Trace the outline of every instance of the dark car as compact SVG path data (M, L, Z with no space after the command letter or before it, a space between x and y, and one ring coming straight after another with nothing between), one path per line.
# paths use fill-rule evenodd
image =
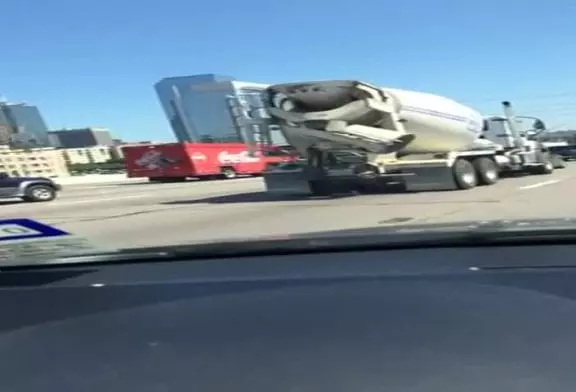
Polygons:
M576 148L572 147L569 148L558 150L558 154L565 160L572 160L576 159Z
M4 173L0 173L0 199L15 198L20 198L27 202L45 202L54 200L57 196L59 191L61 190L61 186L49 178L39 177L12 177Z

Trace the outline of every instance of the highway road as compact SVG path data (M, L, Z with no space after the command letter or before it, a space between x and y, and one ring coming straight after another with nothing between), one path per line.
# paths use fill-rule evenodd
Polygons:
M36 203L4 202L0 204L2 218L30 218L48 223L85 238L96 246L115 248L178 244L201 240L253 237L399 224L444 222L448 221L576 216L576 205L573 192L576 188L576 164L547 176L529 176L506 179L495 185L462 191L366 195L332 199L274 200L263 193L262 179L252 178L224 181L165 184L133 183L66 186L59 199L49 203Z

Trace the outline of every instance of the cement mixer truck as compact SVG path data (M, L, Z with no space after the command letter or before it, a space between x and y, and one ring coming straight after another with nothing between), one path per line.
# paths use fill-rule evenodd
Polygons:
M279 165L263 174L268 192L311 193L315 195L329 195L341 191L375 189L398 185L409 191L470 189L480 185L495 184L503 174L517 172L546 175L562 166L543 144L528 137L522 130L509 102L502 102L503 112L501 116L484 117L474 110L450 99L432 94L388 88L381 88L359 81L347 80L281 84L269 86L265 92L265 108L269 115L269 120L279 128L286 139L300 154L301 162Z

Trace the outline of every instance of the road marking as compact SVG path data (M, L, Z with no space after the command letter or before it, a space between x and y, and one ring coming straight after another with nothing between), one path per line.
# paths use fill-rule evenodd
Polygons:
M117 197L112 197L96 199L91 199L72 201L65 201L59 202L57 201L53 204L62 205L71 205L78 204L95 203L108 201L121 200L140 198L144 198L142 194L138 194L134 195L125 196Z
M518 189L523 190L525 190L537 188L541 187L558 183L562 181L563 180L547 180L549 181L544 181L542 182L524 186L518 188Z
M81 204L97 203L109 201L140 198L144 197L141 195L131 195L129 196L115 197L92 199L83 200L69 201L60 199L49 203L45 205L40 204L36 204L31 207L55 207L72 205ZM13 207L21 207L29 209L31 206L27 203L19 203L12 206Z
M62 192L77 193L93 192L96 189L109 192L116 192L120 189L133 190L144 190L152 192L176 190L181 189L188 189L193 191L199 189L209 189L218 188L222 189L231 188L229 189L236 188L248 185L263 184L259 178L242 178L238 179L233 179L225 181L211 182L192 181L183 183L172 183L156 184L146 183L118 184L110 184L94 185L84 186L86 185L72 187L63 185L64 188Z
M240 189L235 189L231 187L228 187L217 190L209 190L207 192L185 195L187 194L174 195L150 192L142 192L134 194L122 196L100 197L78 200L68 200L65 198L58 199L46 205L35 204L33 207L49 207L51 206L56 207L76 205L87 204L97 204L103 202L109 202L134 199L168 199L180 200L184 198L191 200L198 201L205 199L217 197L225 197L238 194L256 192L262 192L260 188L250 189L252 188ZM20 203L12 206L15 207L30 208L30 205L25 203Z

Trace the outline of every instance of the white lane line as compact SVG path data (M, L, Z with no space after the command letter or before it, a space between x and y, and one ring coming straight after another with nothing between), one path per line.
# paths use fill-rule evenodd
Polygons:
M524 190L525 190L537 188L541 187L558 183L564 180L556 179L558 180L551 180L545 181L538 183L533 184L520 187L517 189Z
M34 205L34 207L50 207L51 204L55 207L88 204L95 204L103 202L110 202L134 199L151 199L164 198L178 200L180 200L187 195L166 195L148 192L143 192L124 196L117 196L94 198L78 200L67 200L66 198L58 199L46 205ZM261 192L261 189L248 189L238 192L238 190L229 188L230 189L223 189L217 192L209 192L197 194L191 194L188 199L195 202L200 203L202 199L205 199L217 197L225 197L241 193ZM30 208L30 204L20 203L13 206L14 207Z
M16 208L20 207L23 208L30 209L31 207L35 207L39 208L43 207L45 208L66 206L82 204L94 204L107 201L109 202L118 200L135 199L139 198L141 199L144 197L141 195L129 195L131 196L114 197L94 199L87 199L83 200L69 201L64 199L56 200L45 205L36 205L31 206L26 203L20 203L12 205L11 207Z

